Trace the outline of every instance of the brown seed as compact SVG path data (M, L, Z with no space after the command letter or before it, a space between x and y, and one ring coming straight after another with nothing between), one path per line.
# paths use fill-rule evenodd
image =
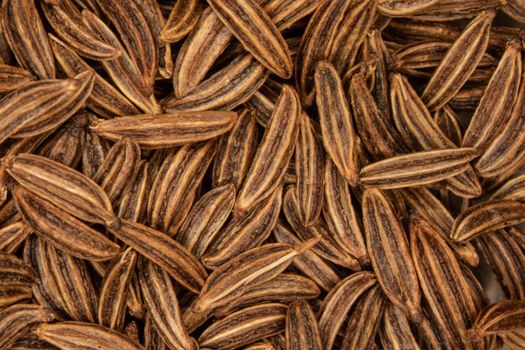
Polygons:
M387 304L383 315L382 326L380 329L380 334L381 344L385 350L397 350L408 349L419 350L420 347L416 338L412 331L409 321L405 314L391 304Z
M525 303L517 300L504 300L488 307L485 310L481 311L468 334L471 339L476 339L493 334L503 334L514 331L523 331L525 328Z
M404 229L393 210L390 202L381 191L372 189L364 192L362 205L363 209L363 219L366 235L368 252L379 283L390 301L404 312L415 322L420 322L421 316L419 284L414 266L409 253L409 246Z
M177 2L173 7L160 35L161 40L169 43L173 43L178 41L185 37L193 28L196 25L203 10L202 3L196 0L186 0L181 2Z
M422 12L435 4L439 2L439 0L413 0L409 1L401 0L378 0L378 10L383 14L393 17L400 17L417 14Z
M322 343L321 336L317 319L313 311L306 301L297 301L289 305L286 320L286 348L290 350L322 350Z
M17 304L4 309L0 313L0 346L3 348L8 349L20 338L29 331L29 327L36 325L42 322L49 322L54 320L54 316L49 309L38 305L21 304Z

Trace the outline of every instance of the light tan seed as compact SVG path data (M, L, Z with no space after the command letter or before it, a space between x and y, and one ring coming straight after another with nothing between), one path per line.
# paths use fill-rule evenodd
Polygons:
M452 238L459 242L468 241L482 234L518 224L525 221L525 204L518 201L501 199L503 200L489 200L472 206L460 214L455 220L451 233Z
M28 332L30 327L42 322L49 322L54 320L54 316L50 310L44 307L38 305L22 304L17 304L0 311L0 345L2 348L9 349L15 343L17 339L21 338Z
M316 98L319 114L324 146L333 161L341 173L353 187L357 184L357 168L355 143L356 137L352 123L352 117L343 89L342 84L335 69L331 64L324 62L319 62L315 71L315 78Z
M208 246L214 241L223 225L224 225L232 210L235 202L235 187L231 184L227 184L216 188L206 193L195 203L181 227L179 232L176 237L177 241L191 251L199 260L207 250Z
M272 193L280 184L294 150L299 130L299 122L301 114L301 108L299 98L294 89L285 85L282 90L268 126L265 132L244 183L239 193L236 204L235 209L238 213L246 212Z
M121 331L124 325L125 309L128 289L138 256L137 252L128 248L112 260L106 271L100 290L98 310L98 323L103 326L114 330Z
M193 292L199 292L207 275L205 270L196 257L191 254L188 250L164 233L155 230L147 226L123 219L120 224L108 228L115 236L147 258L161 267L172 277L179 283Z
M366 234L367 248L378 281L387 297L395 306L399 308L417 324L421 319L420 294L419 285L415 269L409 253L409 246L403 226L397 217L388 198L380 191L376 189L369 189L364 192L362 201L363 211L363 222Z
M459 90L475 69L483 56L488 45L490 27L495 14L490 12L483 12L470 22L461 35L454 43L449 50L427 85L422 95L424 101L431 110L438 109L447 103Z
M14 53L18 62L26 69L34 74L41 79L51 79L55 78L55 65L45 29L38 13L34 0L10 0L2 2L1 27L6 39Z
M283 331L285 324L287 309L287 305L276 303L269 303L250 307L240 310L230 315L225 318L215 322L204 331L199 338L199 344L202 349L206 347L214 348L229 349L237 348L251 343L258 340L274 335Z
M214 138L227 132L233 127L237 114L233 112L212 111L194 112L181 111L168 114L150 115L137 115L106 120L98 120L93 122L90 127L93 131L103 137L113 140L117 140L126 137L135 142L143 149L150 149L169 148L186 144L199 142Z
M307 302L303 301L296 301L289 305L286 320L286 349L291 350L322 350L322 343L321 336L317 319L313 311Z
M253 0L229 0L225 1L211 0L207 0L210 6L222 21L226 27L230 29L232 33L255 58L274 73L283 78L289 78L292 73L292 61L285 41L279 31L270 18L258 4Z
M384 189L390 189L419 186L434 183L451 177L460 174L468 169L470 161L479 154L475 148L458 148L419 152L390 158L371 164L361 169L359 176L362 184L366 186Z
M373 273L369 272L358 272L351 275L338 283L328 294L323 301L318 317L319 321L319 327L321 334L324 349L328 349L332 348L337 335L348 313L359 297L377 282Z
M230 260L215 270L210 275L206 281L200 295L193 307L193 311L201 311L210 310L227 304L247 292L247 290L274 278L286 269L292 262L295 257L308 249L317 242L318 239L314 239L295 247L287 244L278 243L268 244L249 250Z
M281 210L282 198L282 187L278 187L271 195L260 202L248 212L237 220L233 220L217 234L206 253L201 259L204 265L210 269L215 269L242 253L250 249L258 246L268 238L276 223Z
M190 350L199 348L193 339L188 336L183 324L175 289L168 274L157 265L150 262L144 262L140 267L140 280L146 306L149 312L151 318L163 340L170 349Z
M145 349L140 345L136 344L127 337L115 331L95 324L79 322L60 322L52 324L41 324L36 328L35 333L42 339L64 350L72 350L80 348L87 350L109 350L116 349L141 350Z
M98 231L96 231L44 199L18 186L13 192L17 207L25 223L36 233L51 244L62 250L79 258L97 261L110 259L117 255L120 247L111 241Z

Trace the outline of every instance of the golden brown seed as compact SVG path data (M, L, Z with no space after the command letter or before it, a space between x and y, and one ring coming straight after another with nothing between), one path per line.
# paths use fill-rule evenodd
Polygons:
M36 79L35 76L26 70L19 67L2 64L0 66L0 92L9 92L17 89Z
M49 309L38 305L22 304L17 304L2 310L0 313L0 346L5 349L9 349L15 343L17 339L21 338L30 331L30 327L42 322L48 322L53 321L55 317Z
M383 14L387 16L394 17L403 17L408 15L412 15L420 13L439 2L439 0L411 0L407 1L403 0L378 0L378 10Z
M185 0L176 3L173 7L160 35L161 40L168 43L173 43L178 41L185 37L193 28L196 25L203 10L202 3L196 0Z
M472 339L476 339L493 334L499 335L514 331L523 331L525 327L524 315L525 311L525 303L517 300L504 300L490 306L484 310L481 311L472 327L469 331L468 336Z
M381 344L385 350L399 350L408 349L419 350L420 348L417 340L410 327L409 321L405 314L391 304L387 304L384 311L380 333Z

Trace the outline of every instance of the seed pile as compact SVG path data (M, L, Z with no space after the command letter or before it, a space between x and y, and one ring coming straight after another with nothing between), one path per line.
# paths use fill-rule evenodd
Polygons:
M0 349L29 350L187 350L208 349L292 350L367 349L525 349L525 232L518 227L525 221L525 71L523 67L525 0L2 0L0 25ZM498 298L487 292L496 285L501 290Z

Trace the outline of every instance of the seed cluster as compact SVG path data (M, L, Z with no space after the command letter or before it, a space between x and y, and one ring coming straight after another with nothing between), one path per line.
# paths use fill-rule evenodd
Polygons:
M525 232L519 228L525 221L525 33L525 0L2 0L0 18L0 350L163 350L234 349L261 350L328 350L525 349Z

